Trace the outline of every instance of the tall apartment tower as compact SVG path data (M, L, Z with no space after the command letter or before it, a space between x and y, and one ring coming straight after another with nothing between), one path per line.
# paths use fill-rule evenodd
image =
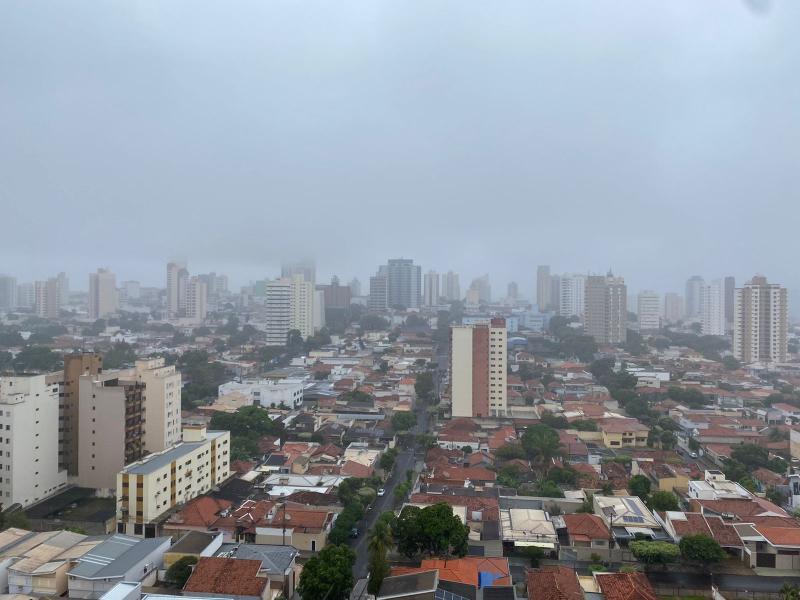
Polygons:
M507 332L505 318L492 318L485 323L451 327L451 392L453 417L482 417L503 416L507 415Z
M668 323L676 323L682 319L685 314L683 297L678 294L673 292L665 293L664 300L664 320Z
M447 301L452 302L461 300L461 293L458 273L451 271L449 271L442 275L442 294Z
M726 331L726 321L725 316L727 307L725 301L725 287L722 279L715 279L705 286L701 295L702 299L701 326L703 335L724 336Z
M59 467L59 385L60 375L37 375L21 377L0 377L0 426L3 430L3 453L0 459L0 494L4 508L16 504L26 507L60 491L67 486L67 472Z
M586 283L585 296L585 329L587 334L593 337L598 344L608 344L615 345L625 343L627 336L627 288L622 277L614 277L610 272L607 276L589 276Z
M551 288L552 282L552 278L549 265L539 265L537 268L537 275L536 298L537 304L539 311L544 312L555 309L552 305L552 293Z
M282 346L286 344L289 332L297 329L304 340L314 334L314 304L315 292L313 283L306 280L302 274L297 274L290 278L283 278L267 282L265 302L266 314L266 341L268 345Z
M490 303L492 298L491 289L491 285L489 275L486 274L473 280L470 285L470 289L477 291L478 303Z
M208 289L207 284L200 276L195 276L188 279L186 287L185 317L199 323L205 320L207 313Z
M69 287L69 280L65 272L60 272L56 277L58 288L58 296L59 308L63 307L67 305L69 301L70 288Z
M189 275L185 263L173 261L167 264L166 300L167 302L167 316L170 318L176 318L184 316L186 304L186 297Z
M59 315L60 302L58 281L57 278L51 278L45 281L36 281L34 284L34 307L36 316L47 319L57 319Z
M646 290L639 293L637 299L637 307L639 326L639 331L655 331L661 328L661 312L660 296L658 293L650 290Z
M145 428L143 439L144 448L147 453L160 452L181 442L181 395L182 379L181 374L174 365L167 366L164 358L155 358L135 361L134 378L145 386L144 404Z
M13 277L4 275L0 275L0 310L11 310L17 307L17 280Z
M100 268L96 273L90 274L89 281L89 296L88 301L89 317L93 319L98 319L105 318L115 313L118 308L118 295L115 276L110 270Z
M550 278L550 299L549 310L559 314L560 316L561 280L561 276L557 274L553 274Z
M382 311L387 309L389 305L388 290L388 279L385 266L382 266L376 275L370 277L369 288L368 308L371 310Z
M735 358L747 364L757 362L767 363L772 362L786 362L788 347L788 304L787 289L777 284L770 284L764 276L756 276L741 288L735 288L734 306L733 351Z
M102 373L102 356L98 353L87 352L64 355L63 395L60 417L61 421L61 444L60 461L62 468L66 469L70 477L78 476L79 463L78 452L79 428L79 384L82 376L96 376Z
M281 278L293 279L296 275L300 275L307 282L315 284L316 278L316 271L315 262L310 259L305 259L294 262L282 263L281 274Z
M559 310L559 315L566 317L576 316L583 317L585 313L585 298L586 276L579 274L566 274L559 277L559 285L560 289L558 306Z
M413 309L420 308L422 287L421 266L413 264L413 259L389 259L387 266L387 290L389 307L398 306Z
M17 308L35 308L35 283L22 283L17 285Z
M430 307L438 305L440 293L440 278L438 273L434 271L430 271L425 274L424 281L424 305Z
M362 288L360 280L358 278L354 277L349 283L351 297L360 297L362 294Z
M703 306L703 294L706 283L703 278L698 275L694 275L687 280L685 298L685 316L690 319L701 317Z
M513 281L508 283L507 290L507 298L513 301L517 300L519 296L519 291L518 284Z
M726 328L726 332L732 331L733 327L735 295L735 277L731 276L726 276L724 280L725 316Z

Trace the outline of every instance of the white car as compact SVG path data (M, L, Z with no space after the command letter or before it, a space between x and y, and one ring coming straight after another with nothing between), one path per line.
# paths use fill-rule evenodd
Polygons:
M381 488L377 490L377 494L379 497L384 496L386 492L384 488Z
M690 455L691 458L696 459L698 458L698 456L697 452L691 452Z

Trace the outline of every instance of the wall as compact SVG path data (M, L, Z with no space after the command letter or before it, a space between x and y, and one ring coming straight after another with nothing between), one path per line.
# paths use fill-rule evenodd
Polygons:
M452 374L451 382L452 412L452 417L472 417L472 383L473 378L472 369L472 328L466 327L452 327L451 332L451 348L452 360L451 364Z
M90 375L80 377L79 392L79 423L80 433L78 447L79 474L77 483L82 487L97 489L102 494L113 495L115 486L117 472L124 467L125 411L125 395L123 386L103 387L98 383L93 382L94 377Z

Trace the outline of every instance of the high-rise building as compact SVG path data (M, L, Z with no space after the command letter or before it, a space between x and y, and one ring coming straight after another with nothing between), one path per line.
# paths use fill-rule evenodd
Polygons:
M115 313L118 309L118 295L115 276L110 270L99 268L96 273L90 274L89 285L88 310L90 318L95 319L105 318Z
M664 300L664 320L668 323L674 324L682 320L685 314L683 297L678 294L673 292L665 293Z
M31 309L35 308L35 285L32 283L22 283L17 286L17 307L22 308Z
M385 310L389 307L388 288L388 279L385 266L382 266L376 275L370 277L370 283L368 305L368 309L379 311Z
M206 282L199 276L189 278L186 288L186 298L185 317L199 323L205 320L207 313L207 306L208 294Z
M224 275L219 275L214 272L206 274L202 274L198 276L205 282L208 296L217 299L225 295L228 290L228 278Z
M173 261L167 264L166 300L167 302L167 316L170 318L176 318L184 316L186 303L186 294L189 275L185 263Z
M726 328L726 332L732 331L733 326L734 314L735 290L735 277L731 276L726 276L724 279L725 316Z
M69 284L69 280L67 276L64 272L60 272L57 276L58 294L58 300L59 308L66 306L69 302L69 297L70 291Z
M558 306L559 308L559 315L566 317L576 316L583 317L585 310L585 296L586 276L581 274L566 274L560 276L559 281L560 290Z
M98 353L86 352L82 353L68 354L64 356L64 372L62 386L63 395L61 420L62 424L60 460L62 468L66 469L70 477L78 476L79 464L78 450L79 430L79 383L83 375L96 376L102 373L102 356Z
M17 280L13 277L4 275L0 275L0 310L11 310L17 307Z
M3 469L0 478L0 491L3 506L19 505L27 507L64 489L67 484L67 472L59 467L59 376L47 375L0 378L0 424L3 428Z
M310 259L304 259L294 262L289 262L282 264L281 273L281 278L293 279L295 275L301 275L305 281L315 284L316 276L315 262Z
M415 309L420 307L422 287L421 266L413 264L413 259L389 259L387 266L387 290L389 307L400 306L406 308Z
M560 275L554 274L550 276L550 293L549 310L557 313L561 315L560 309L561 291L561 279ZM540 308L540 312L547 312Z
M584 324L587 335L592 336L598 344L608 344L615 345L624 343L627 338L627 288L622 277L614 277L611 273L605 276L589 276L586 281L585 296L585 320Z
M144 448L147 453L160 452L181 442L181 397L182 379L181 374L174 365L166 365L165 358L141 359L135 362L134 375L136 380L145 385L144 404L145 429L143 438Z
M34 284L34 307L36 316L47 319L57 319L59 315L60 302L58 281L57 278L51 278L45 281L36 281Z
M698 275L694 275L687 280L686 286L685 303L686 317L690 319L701 317L703 305L703 293L705 286L704 279Z
M507 298L513 301L517 300L519 296L518 284L513 281L508 283L507 290Z
M440 293L439 286L440 288L440 278L438 273L434 271L430 271L425 274L424 281L424 305L430 307L438 305Z
M452 302L461 300L461 295L459 279L459 275L453 271L449 271L442 275L442 294L445 300L449 302Z
M655 331L661 328L661 316L660 295L656 292L650 290L646 290L639 293L637 299L639 331Z
M477 290L478 300L480 304L487 304L491 302L491 287L489 275L486 274L473 280L470 285L470 290Z
M703 304L701 316L701 330L704 335L725 336L726 328L725 314L726 310L725 301L725 289L722 279L715 279L705 286L701 295Z
M334 309L341 310L345 310L350 308L351 300L351 288L348 286L341 286L338 277L333 276L329 285L317 285L315 290L323 292L324 306L324 310Z
M291 278L283 278L267 282L265 302L266 314L266 345L282 346L286 344L289 332L297 329L304 340L314 334L314 300L315 292L313 283L309 281L301 274L296 274Z
M505 318L492 318L485 323L451 327L451 392L453 417L480 417L505 416L507 412L507 332Z
M127 302L137 300L141 297L141 289L140 282L131 280L120 283L120 302Z
M313 296L312 315L312 328L315 333L326 326L326 313L325 294L323 290L314 289L312 292Z
M349 285L351 297L360 297L362 294L362 289L361 283L358 278L354 277L350 282Z
M552 293L551 288L552 282L552 278L549 265L539 265L537 268L537 275L536 298L537 304L539 311L544 312L555 309L552 305Z
M736 358L746 364L757 362L765 363L786 361L788 349L788 304L787 289L777 284L770 284L764 276L756 276L741 288L735 288L733 352Z

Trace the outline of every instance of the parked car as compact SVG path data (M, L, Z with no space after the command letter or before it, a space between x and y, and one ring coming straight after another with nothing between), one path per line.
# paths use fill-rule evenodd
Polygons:
M691 452L690 455L691 458L696 459L698 458L698 453L696 452Z
M350 537L353 538L357 538L359 535L359 531L357 527L353 527L350 532Z
M380 497L384 496L386 492L384 488L379 488L377 491L377 495Z

